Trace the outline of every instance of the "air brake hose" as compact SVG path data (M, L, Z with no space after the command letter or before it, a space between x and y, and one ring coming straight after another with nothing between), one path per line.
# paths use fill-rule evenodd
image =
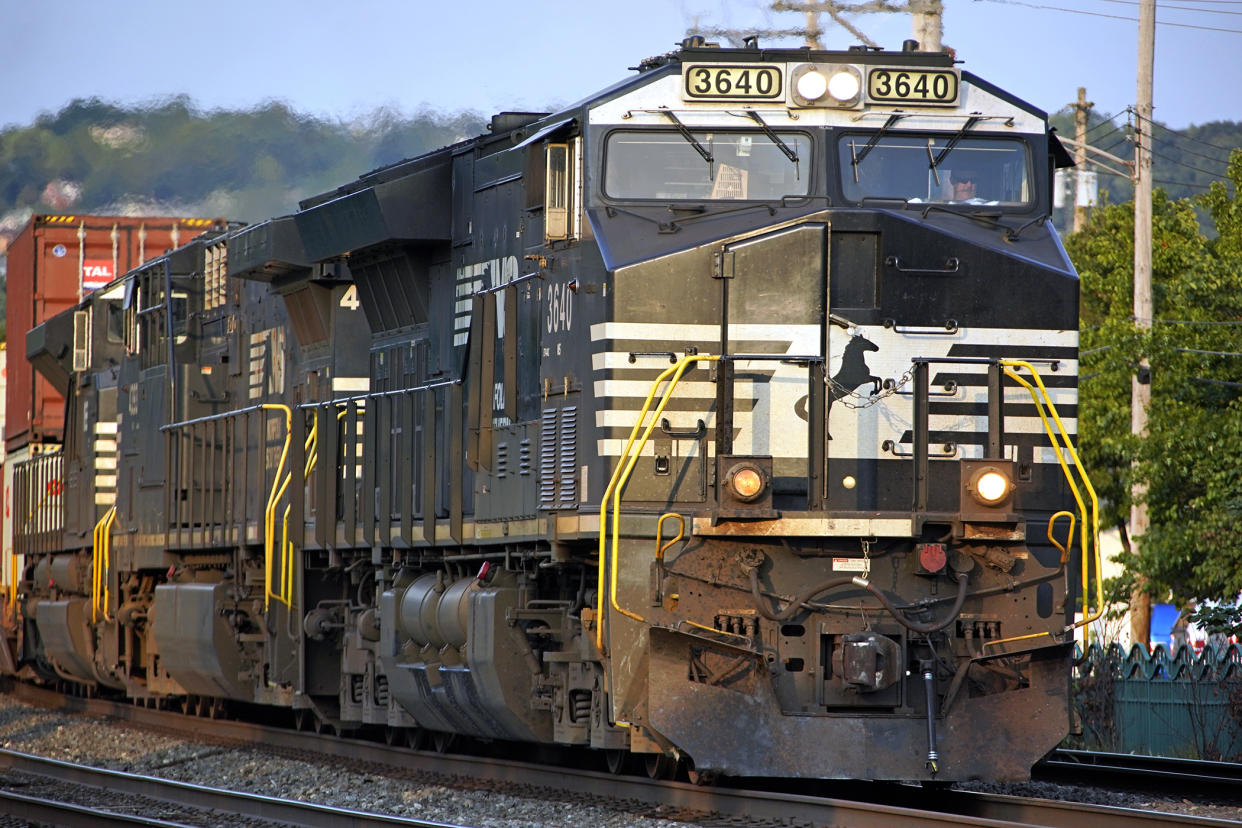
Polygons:
M760 590L757 567L749 567L751 590L758 610L763 617L771 621L782 622L789 620L799 611L803 604L809 601L815 596L832 588L850 585L856 581L852 576L840 576L828 579L811 587L793 599L785 609L779 612L774 612L768 608Z
M749 571L751 590L757 609L763 617L771 621L784 622L793 617L804 604L820 593L839 586L854 585L865 589L878 599L884 608L902 625L913 632L926 634L940 630L952 623L958 616L966 600L968 578L966 573L960 573L956 576L958 581L958 592L954 603L944 620L921 623L909 620L869 581L863 578L843 576L829 579L812 586L797 596L779 613L769 609L760 590L757 567L751 567Z

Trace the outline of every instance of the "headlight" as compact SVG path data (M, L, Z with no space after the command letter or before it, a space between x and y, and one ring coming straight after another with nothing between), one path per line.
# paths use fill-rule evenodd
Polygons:
M728 473L726 483L735 498L743 502L750 502L759 498L763 493L767 484L762 470L755 466L748 464L737 464Z
M827 84L827 91L835 99L843 103L848 102L856 98L861 88L859 76L850 70L841 70L832 75Z
M972 475L968 489L976 501L986 506L997 505L1007 497L1011 488L1011 481L1005 473L994 467L988 466L979 469Z
M796 89L798 94L808 101L818 101L829 89L830 84L827 77L819 71L811 70L802 75L796 82Z

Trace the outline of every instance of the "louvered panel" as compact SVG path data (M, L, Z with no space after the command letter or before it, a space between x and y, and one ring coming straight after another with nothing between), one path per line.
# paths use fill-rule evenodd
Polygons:
M556 484L557 424L557 409L547 409L542 412L540 431L539 468L538 484L539 490L539 505L541 509L555 509Z
M531 441L528 439L524 439L520 442L519 453L519 476L529 476L532 472Z
M495 475L497 479L503 479L507 477L508 469L508 455L507 442L501 442L496 445Z
M577 407L568 406L561 409L558 467L559 477L559 503L563 506L572 506L577 504L577 489L575 477L577 462Z

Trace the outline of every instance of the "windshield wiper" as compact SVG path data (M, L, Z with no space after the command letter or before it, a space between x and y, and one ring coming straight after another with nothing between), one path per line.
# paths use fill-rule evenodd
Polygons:
M755 110L745 110L746 114L759 124L764 133L769 140L777 146L789 160L793 164L797 165L799 161L797 153L782 140L761 117Z
M680 121L674 113L665 107L661 107L659 111L663 114L672 122L683 137L700 155L709 164L709 180L714 180L714 174L713 170L714 160L712 153L697 140L684 123Z
M971 116L940 152L931 162L931 168L934 172L937 167L975 125L983 119L977 116Z
M859 183L858 167L868 154L872 151L879 141L898 121L907 116L902 113L894 113L887 119L885 123L869 140L860 151L855 155L853 142L851 141L851 163L855 183Z

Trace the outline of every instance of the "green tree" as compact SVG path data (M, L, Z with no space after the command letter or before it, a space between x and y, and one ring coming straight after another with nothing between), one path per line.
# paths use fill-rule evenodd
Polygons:
M1082 310L1080 430L1083 460L1102 499L1102 525L1122 528L1124 576L1108 586L1111 600L1126 601L1138 583L1155 598L1185 606L1192 601L1234 599L1242 590L1242 381L1242 284L1242 151L1233 152L1226 183L1217 183L1197 201L1213 221L1218 234L1213 240L1201 233L1192 200L1171 200L1159 189L1153 198L1153 299L1155 319L1151 334L1142 334L1133 322L1133 203L1113 205L1096 210L1085 230L1067 239L1067 248L1082 277ZM1143 357L1151 362L1152 401L1146 437L1130 435L1130 378ZM1131 547L1124 532L1131 502L1130 489L1135 480L1144 483L1151 526L1140 544Z

